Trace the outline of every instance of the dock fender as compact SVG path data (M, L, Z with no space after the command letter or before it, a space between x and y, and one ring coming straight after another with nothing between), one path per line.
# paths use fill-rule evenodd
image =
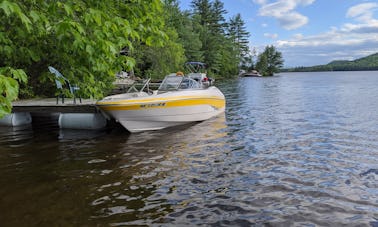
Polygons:
M61 113L59 117L59 126L60 128L73 129L86 129L93 130L105 128L107 124L107 121L105 117L100 113Z
M8 126L8 127L25 125L30 124L31 124L32 120L31 114L28 112L14 112L16 113L11 113L7 115L0 119L0 126Z

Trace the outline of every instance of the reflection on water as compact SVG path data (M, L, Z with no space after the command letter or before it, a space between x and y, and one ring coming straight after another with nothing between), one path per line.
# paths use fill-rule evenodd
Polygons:
M378 81L377 72L348 73L286 74L271 78L245 78L218 84L226 95L227 107L225 115L206 121L158 131L129 134L122 128L100 131L61 130L52 124L37 124L24 128L0 128L0 199L0 219L3 226L60 226L190 225L241 225L324 226L353 225L378 226L378 132L377 105L378 91L375 87Z
M26 145L24 143L33 137L33 133L32 126L30 125L23 125L25 126L9 127L0 127L0 144L6 144L10 146L16 147L18 143L22 146Z
M65 129L60 129L59 132L59 136L58 138L61 142L67 140L72 140L91 139L107 135L107 131L103 130L83 130Z

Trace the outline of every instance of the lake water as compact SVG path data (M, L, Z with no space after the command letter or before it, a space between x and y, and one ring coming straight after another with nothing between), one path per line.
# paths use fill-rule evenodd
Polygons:
M255 225L260 226L378 226L378 72L322 72L318 73L288 73L269 78L243 78L216 84L226 95L227 105L225 114L214 119L173 129L134 134L130 134L121 128L95 132L88 131L60 130L54 122L36 123L29 127L0 129L0 226L125 226L129 225L170 226L184 225L243 226Z

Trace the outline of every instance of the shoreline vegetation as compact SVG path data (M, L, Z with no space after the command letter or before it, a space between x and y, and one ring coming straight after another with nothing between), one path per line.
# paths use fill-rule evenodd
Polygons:
M0 58L0 117L11 112L12 107L11 102L19 98L52 97L57 95L54 76L47 70L49 66L56 68L72 84L77 85L81 97L99 99L105 96L112 89L116 74L121 71L130 72L137 77L159 79L173 72L182 71L185 62L190 61L206 62L208 75L217 79L236 78L240 69L250 70L255 69L265 75L271 75L283 66L271 63L277 55L273 46L267 46L268 54L256 56L254 49L249 42L250 35L240 14L229 17L222 0L192 0L189 10L180 9L178 0L163 0L118 1L108 2L79 0L75 1L46 1L37 3L33 0L17 1L4 0L0 4ZM278 58L278 64L284 60Z
M373 71L378 70L378 53L376 53L371 55L354 60L350 61L344 60L336 60L324 65L319 65L307 67L298 67L281 69L281 72L309 72L332 71Z
M333 61L328 64L308 67L299 67L283 69L283 58L281 53L272 46L267 45L264 51L257 56L255 48L250 45L249 40L250 33L246 29L246 25L240 14L229 17L222 0L191 0L190 9L184 10L180 9L178 0L142 0L135 2L90 2L82 0L59 2L54 1L36 2L32 0L18 1L3 0L0 4L0 60L0 118L12 111L12 100L39 97L54 97L59 94L55 84L55 77L46 69L51 66L59 70L70 83L77 85L81 97L99 99L108 94L114 87L113 83L118 72L124 71L141 78L161 79L167 74L183 70L184 63L188 61L199 61L207 64L207 72L209 76L219 79L236 78L241 70L248 72L256 70L263 76L271 76L278 72L344 71L361 70L378 70L378 53L352 61ZM65 89L65 95L70 96L69 90Z

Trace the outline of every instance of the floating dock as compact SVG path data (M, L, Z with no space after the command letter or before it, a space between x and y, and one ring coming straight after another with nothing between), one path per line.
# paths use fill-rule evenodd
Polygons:
M104 128L108 125L110 118L99 110L96 105L97 100L91 99L82 99L81 103L79 98L74 99L72 98L65 98L63 104L61 98L59 98L58 103L56 98L42 98L38 99L31 99L19 100L12 102L12 113L0 119L0 126L5 126L9 127L29 124L33 121L33 117L36 113L49 114L59 114L59 118L58 123L61 128L80 129L99 129ZM131 87L129 86L138 87L143 86L144 83L135 82L135 80L125 79L115 81L116 89L114 89L112 94L117 94L126 92ZM154 88L158 88L161 82L149 83Z
M66 98L64 104L60 98L58 104L56 98L50 98L46 99L33 99L16 101L12 103L13 106L12 113L0 119L0 126L6 126L10 127L23 125L32 123L33 113L54 114L59 114L58 125L59 123L60 128L81 129L90 129L88 130L105 128L107 125L107 118L99 110L96 106L96 100L90 99L82 99L81 103L77 98L75 103L73 99Z

